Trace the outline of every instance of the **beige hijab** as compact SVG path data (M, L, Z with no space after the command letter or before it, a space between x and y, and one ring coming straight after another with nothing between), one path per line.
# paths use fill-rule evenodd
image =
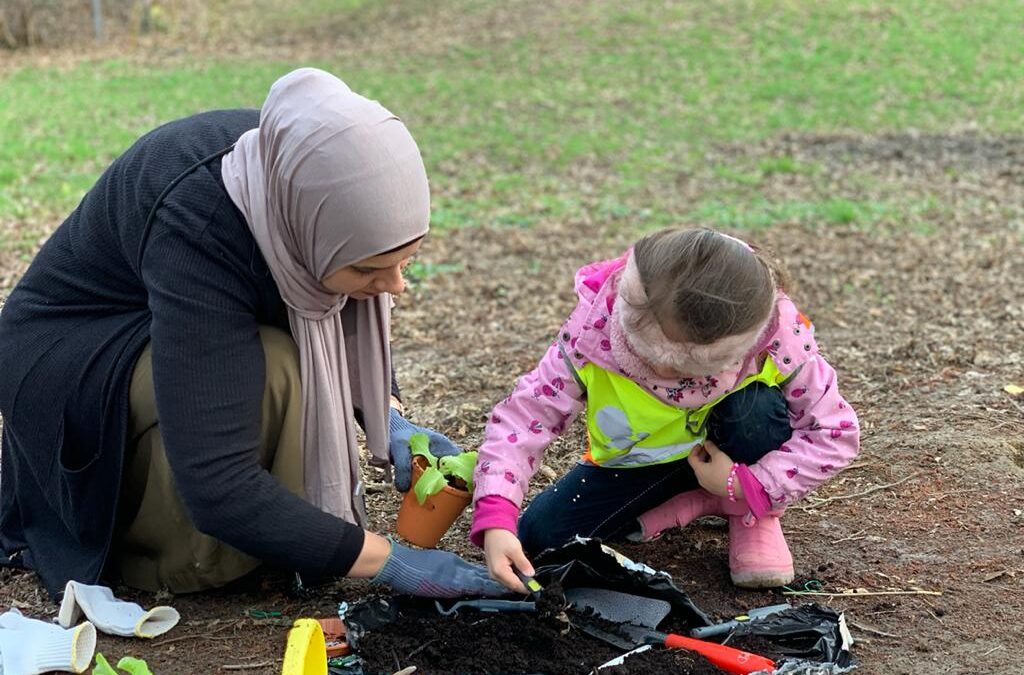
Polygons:
M259 127L242 135L222 163L222 174L229 196L244 215L288 308L291 330L298 345L301 365L305 497L322 510L365 527L366 518L353 413L354 406L363 411L367 444L376 462L387 463L387 426L391 371L389 337L391 296L385 294L357 304L356 334L345 336L340 313L349 298L328 291L320 281L343 266L392 250L427 234L429 218L429 190L424 166L417 146L404 124L384 107L351 91L342 81L323 71L304 67L275 81L262 108Z

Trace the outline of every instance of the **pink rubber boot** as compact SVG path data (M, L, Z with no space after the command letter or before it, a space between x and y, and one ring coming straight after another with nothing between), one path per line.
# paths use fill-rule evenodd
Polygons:
M778 515L766 514L759 519L745 516L729 515L729 560L731 579L736 586L747 588L773 588L788 584L794 580L794 568L793 559L784 537Z
M638 519L641 526L641 541L652 541L666 530L676 527L684 527L697 518L710 515L728 516L729 525L729 562L732 581L737 586L747 588L772 588L790 583L794 577L793 559L784 538L778 516L782 511L777 511L755 520L744 501L732 502L699 488L678 495L641 515Z
M677 527L684 527L697 518L710 515L726 516L730 515L743 516L749 511L743 502L734 503L710 493L701 488L679 494L660 505L644 513L638 518L642 532L642 541L649 541L658 537L666 530Z

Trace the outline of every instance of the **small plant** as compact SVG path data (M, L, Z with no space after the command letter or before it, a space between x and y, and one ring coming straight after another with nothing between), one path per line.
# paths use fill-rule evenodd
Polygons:
M477 460L477 452L473 451L460 453L452 456L436 457L429 451L429 437L423 433L415 433L409 439L412 457L423 457L427 463L425 470L413 487L413 491L419 504L424 504L427 498L440 492L447 486L471 492L473 488L472 476Z

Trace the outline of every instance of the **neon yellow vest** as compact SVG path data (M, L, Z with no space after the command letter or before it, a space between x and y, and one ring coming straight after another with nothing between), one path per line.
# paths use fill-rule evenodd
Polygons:
M577 373L587 393L587 425L590 448L583 459L605 467L632 468L675 461L686 457L694 447L706 439L706 420L712 408L724 398L756 381L772 386L778 386L786 379L769 355L760 372L744 379L727 394L722 395L695 409L681 409L664 402L630 379L608 371L592 363L585 364Z

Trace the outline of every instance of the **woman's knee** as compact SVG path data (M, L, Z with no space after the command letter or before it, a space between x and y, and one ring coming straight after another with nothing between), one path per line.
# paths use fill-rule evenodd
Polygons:
M781 389L755 382L721 400L713 409L708 419L708 437L734 461L745 464L752 464L768 453L777 449L791 437L792 429L789 421L787 404Z

